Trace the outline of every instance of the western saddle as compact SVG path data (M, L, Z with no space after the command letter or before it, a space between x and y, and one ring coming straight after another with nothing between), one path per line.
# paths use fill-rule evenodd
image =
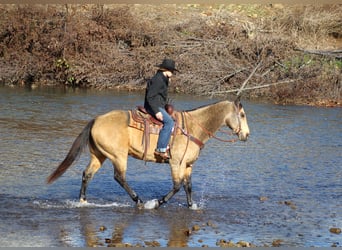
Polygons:
M135 128L144 132L143 137L142 144L144 147L143 160L146 160L147 150L149 149L150 143L150 134L154 134L159 135L159 133L163 125L163 123L159 120L155 118L146 111L144 107L140 106L137 106L137 109L129 111L129 117L130 115L129 123L129 127ZM173 108L169 111L172 111L172 113L168 112L173 118L175 122L174 128L172 133L175 135L177 134L178 120L178 116L179 112L175 112L174 113ZM182 132L178 130L179 135ZM168 111L168 108L165 109Z

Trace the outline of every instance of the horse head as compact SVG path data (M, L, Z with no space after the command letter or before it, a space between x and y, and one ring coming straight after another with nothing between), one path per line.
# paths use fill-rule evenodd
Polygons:
M226 125L232 129L234 133L238 136L239 140L244 141L246 141L249 135L249 128L246 115L242 105L240 101L240 97L239 95L233 103L232 102L233 106L232 112L227 116L226 121Z

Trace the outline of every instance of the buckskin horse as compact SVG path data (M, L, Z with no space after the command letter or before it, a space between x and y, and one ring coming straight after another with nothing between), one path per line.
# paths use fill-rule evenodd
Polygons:
M207 105L190 110L174 113L175 125L170 142L170 153L171 157L169 160L159 159L154 153L158 137L158 131L146 133L146 129L160 128L162 124L154 125L147 122L147 116L136 110L114 110L99 116L89 122L75 140L66 157L47 179L47 183L51 183L61 176L81 154L84 148L88 145L90 154L90 161L82 176L82 183L79 197L81 202L86 202L86 190L89 182L107 158L112 162L114 169L114 178L126 191L138 207L146 207L142 200L129 185L126 180L126 176L128 155L141 160L170 164L173 184L173 188L162 198L154 201L152 208L157 208L172 198L183 185L186 195L188 208L196 207L192 200L192 186L191 177L193 164L197 159L205 143L212 137L220 139L214 135L224 125L230 128L232 134L236 135L239 140L246 141L249 135L249 129L245 112L240 102L240 97L233 102L226 100ZM133 114L138 112L143 117L142 122L134 118Z

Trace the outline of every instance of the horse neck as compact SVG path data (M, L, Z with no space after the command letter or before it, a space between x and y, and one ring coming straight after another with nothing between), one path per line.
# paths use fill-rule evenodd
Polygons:
M195 136L199 139L205 142L209 139L211 134L215 134L217 131L224 123L225 118L232 109L232 103L227 101L223 101L218 103L210 105L188 112L191 119L189 121L189 131ZM211 133L207 133L207 131Z

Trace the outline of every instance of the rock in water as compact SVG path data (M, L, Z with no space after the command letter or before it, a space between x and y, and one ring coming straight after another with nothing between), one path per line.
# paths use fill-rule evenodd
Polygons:
M332 233L337 234L341 234L341 229L339 228L330 228L329 232L330 231Z

